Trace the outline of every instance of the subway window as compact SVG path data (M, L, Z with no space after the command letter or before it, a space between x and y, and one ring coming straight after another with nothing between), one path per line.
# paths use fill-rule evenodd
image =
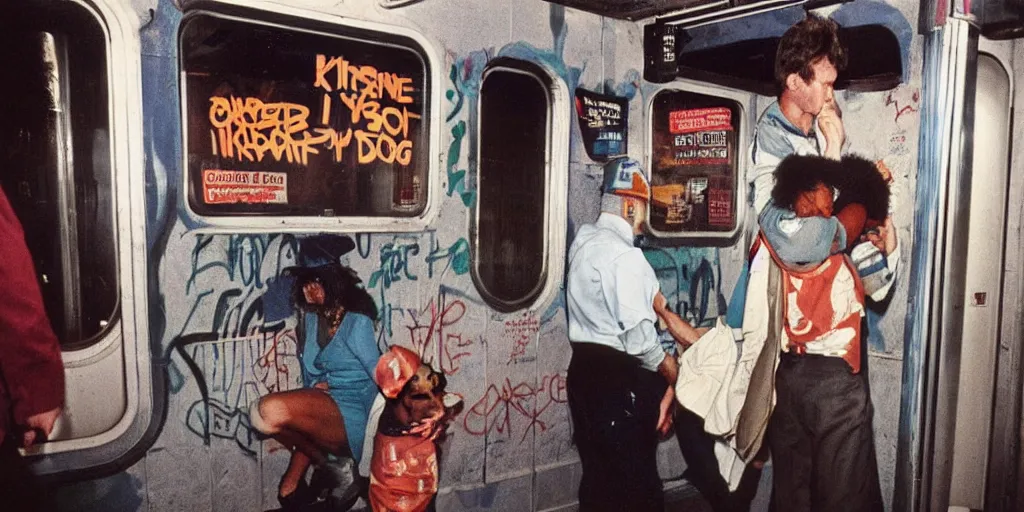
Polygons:
M474 278L484 299L498 310L511 311L527 306L542 290L547 272L547 228L551 111L550 78L539 68L526 62L503 60L485 71L482 81L479 102L479 140L478 201L476 206L473 261Z
M8 78L0 82L0 113L0 183L22 225L52 326L66 350L81 348L98 340L115 322L119 308L114 195L111 166L106 37L97 19L82 7L71 2L45 3L45 8L21 4L8 7L0 24L0 65Z
M681 90L663 90L654 96L651 117L652 126L651 175L652 199L650 203L649 224L654 235L665 237L730 237L738 231L738 184L740 173L740 141L742 110L739 102L733 99Z
M187 16L179 33L187 164L188 203L192 211L204 216L415 217L423 213L427 204L429 171L429 69L423 48L404 36L333 25L319 29L304 22L283 26L201 12Z

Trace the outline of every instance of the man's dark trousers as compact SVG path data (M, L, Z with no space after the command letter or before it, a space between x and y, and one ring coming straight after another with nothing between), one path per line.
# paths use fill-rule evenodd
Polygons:
M869 393L866 373L852 374L849 366L842 358L813 355L793 355L783 352L776 376L777 401L769 426L769 440L772 452L775 510L793 511L862 512L883 510L874 448L872 427L873 409Z
M612 348L588 343L572 343L573 353L567 376L567 390L574 428L574 439L581 459L583 474L579 491L580 510L584 512L599 511L616 511L661 512L664 507L662 485L657 468L658 435L656 431L660 400L667 387L663 376L640 367L638 360Z

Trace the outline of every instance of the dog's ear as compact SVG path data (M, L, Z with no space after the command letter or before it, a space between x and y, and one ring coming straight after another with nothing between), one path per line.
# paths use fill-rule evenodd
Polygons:
M447 380L445 374L442 372L433 372L431 376L433 381L434 387L435 392L439 392L441 393L445 392L447 384Z

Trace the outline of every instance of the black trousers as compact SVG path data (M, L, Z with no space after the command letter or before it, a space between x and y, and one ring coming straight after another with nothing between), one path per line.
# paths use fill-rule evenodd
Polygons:
M883 510L873 439L872 425L873 411L865 372L853 375L844 359L834 357L783 354L776 376L777 402L769 426L769 440L773 456L774 510L799 512L803 511L854 512Z
M584 512L599 511L618 511L662 512L664 508L663 490L657 467L658 436L656 431L660 400L668 385L659 374L641 368L637 360L611 348L587 343L573 343L573 353L567 376L567 391L574 428L574 438L581 460L583 473L579 490L580 511Z
M721 475L717 458L714 453L715 438L704 430L704 419L680 406L674 420L674 427L681 451L686 463L686 469L683 476L696 487L715 512L748 512L757 491L762 471L749 464L745 468L738 487L736 491L730 492L728 484Z
M49 497L51 493L43 493L35 477L29 470L17 449L15 434L8 432L3 442L0 446L0 510L15 512L49 512L55 509L55 504Z

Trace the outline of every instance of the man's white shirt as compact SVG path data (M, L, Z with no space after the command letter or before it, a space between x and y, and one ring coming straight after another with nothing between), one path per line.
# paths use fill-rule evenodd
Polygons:
M653 302L660 286L653 270L640 249L633 246L633 233L631 225L621 217L608 213L602 213L596 222L581 227L569 251L569 268L567 280L567 302L569 338L572 342L593 343L610 347L638 358L644 368L655 371L665 356L655 329L657 318L653 308Z

